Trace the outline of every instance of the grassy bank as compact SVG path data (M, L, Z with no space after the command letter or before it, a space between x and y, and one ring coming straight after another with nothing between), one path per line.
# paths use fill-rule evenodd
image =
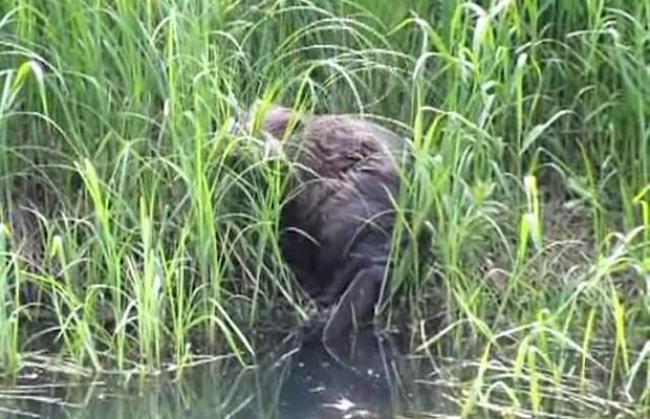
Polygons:
M487 1L348 1L72 1L4 0L0 8L0 364L8 376L34 364L34 351L44 348L71 368L105 370L157 370L167 363L189 365L198 353L235 355L243 365L251 363L261 342L252 331L277 321L278 312L294 326L310 312L309 303L301 297L279 255L277 221L282 202L280 162L259 158L252 140L229 136L226 121L258 98L325 111L362 112L380 117L415 143L414 167L405 173L398 234L426 237L427 243L399 254L384 321L410 325L412 348L436 360L447 357L463 361L470 373L454 379L463 412L509 406L516 412L552 412L557 404L572 398L583 408L613 409L637 414L650 405L650 67L650 4L625 0Z

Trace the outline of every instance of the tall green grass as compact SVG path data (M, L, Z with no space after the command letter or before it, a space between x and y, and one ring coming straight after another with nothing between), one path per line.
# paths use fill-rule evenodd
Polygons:
M254 361L259 344L252 330L275 320L279 306L291 325L308 316L309 309L280 258L277 220L282 204L282 161L261 157L253 139L230 136L227 122L258 98L330 112L361 112L375 116L414 141L413 166L405 171L397 234L417 238L407 250L398 252L384 319L411 324L413 349L428 354L433 361L446 357L462 360L471 373L458 381L458 405L470 417L477 409L536 415L557 410L568 399L588 409L596 405L638 414L650 404L650 211L650 117L650 4L623 0L489 1L227 1L69 1L5 0L0 8L0 363L8 375L17 374L39 347L81 368L156 371L169 362L184 366L200 353L233 353L244 366Z

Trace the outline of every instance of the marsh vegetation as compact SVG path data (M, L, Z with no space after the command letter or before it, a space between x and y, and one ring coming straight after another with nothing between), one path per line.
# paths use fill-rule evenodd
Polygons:
M364 114L411 140L413 166L403 172L395 236L411 238L409 247L392 252L395 268L379 315L384 332L398 331L409 353L425 365L427 376L412 384L421 392L444 392L459 416L554 417L645 416L650 403L650 2L621 0L449 0L310 0L79 1L5 0L0 3L0 343L1 401L13 394L9 383L31 374L63 374L67 377L155 375L167 370L179 378L194 364L226 356L240 369L257 364L264 349L310 317L314 305L302 295L281 256L278 224L283 203L284 161L263 153L255 138L231 135L229 122L256 100L320 112ZM430 417L407 408L406 417Z

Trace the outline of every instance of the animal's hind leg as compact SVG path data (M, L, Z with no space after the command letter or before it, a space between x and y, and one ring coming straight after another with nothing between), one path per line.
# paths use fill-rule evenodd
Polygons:
M374 310L379 298L384 277L386 270L385 264L373 264L360 270L351 282L340 299L338 304L333 308L323 332L323 340L327 342L339 338L345 333L350 331L356 326L360 326L370 321L374 318Z

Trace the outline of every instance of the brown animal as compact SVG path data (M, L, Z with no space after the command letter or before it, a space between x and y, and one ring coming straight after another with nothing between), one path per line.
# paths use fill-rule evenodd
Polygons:
M371 320L381 293L382 285L390 272L389 260L393 228L395 220L394 202L399 191L398 161L404 149L405 141L389 130L368 120L348 115L325 114L321 115L299 113L282 106L272 105L264 114L255 113L255 120L261 121L260 128L267 136L267 141L275 142L275 152L280 147L286 158L295 164L289 174L290 188L286 204L283 208L281 222L281 245L284 257L304 290L318 305L331 310L323 332L325 340L337 337L354 326ZM251 111L247 116L249 124L254 115Z

